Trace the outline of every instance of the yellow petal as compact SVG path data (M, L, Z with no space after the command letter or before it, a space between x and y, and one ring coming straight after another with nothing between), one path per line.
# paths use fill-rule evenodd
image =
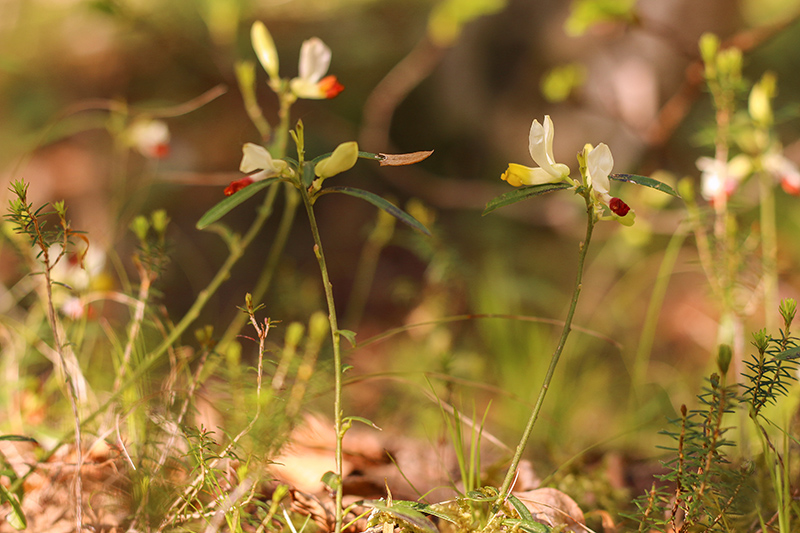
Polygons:
M354 166L358 158L358 144L354 141L341 143L333 152L330 156L318 162L315 167L315 175L323 179L333 176L350 169Z
M264 24L260 21L256 21L251 28L251 42L259 60L265 70L271 79L279 79L279 63L277 51L271 35Z

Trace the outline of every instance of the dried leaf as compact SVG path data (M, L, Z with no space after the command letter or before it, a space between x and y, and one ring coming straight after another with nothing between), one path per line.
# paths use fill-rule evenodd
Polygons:
M566 494L553 488L542 488L514 494L517 498L523 502L530 511L534 520L544 523L551 527L566 526L561 531L568 531L581 532L585 531L585 519L582 511L576 502Z
M379 153L378 155L384 158L379 161L380 166L401 166L415 164L429 157L433 153L433 149L429 151L423 151L401 154L387 154Z

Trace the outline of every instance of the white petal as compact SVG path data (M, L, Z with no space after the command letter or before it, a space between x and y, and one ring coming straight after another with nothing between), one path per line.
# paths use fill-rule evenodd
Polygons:
M554 132L553 123L547 114L544 119L544 127L537 120L533 120L529 136L529 151L532 158L540 167L552 176L561 178L564 174L560 170L553 167L553 162L552 147Z
M303 42L300 53L299 68L299 77L312 83L316 83L327 73L331 60L331 50L318 38L314 37Z
M591 181L591 185L593 189L602 195L607 195L610 187L608 176L613 168L613 157L610 150L606 144L601 143L596 147L590 151L587 157L587 170Z
M240 164L240 171L246 173L250 173L257 170L272 170L274 166L273 160L269 152L262 146L251 143L245 143L243 146L243 157Z

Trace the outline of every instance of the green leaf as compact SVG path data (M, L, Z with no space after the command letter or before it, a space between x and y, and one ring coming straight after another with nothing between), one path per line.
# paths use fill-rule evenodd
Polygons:
M27 528L27 521L17 496L12 493L1 484L0 485L0 503L7 502L11 505L11 511L6 515L6 519L9 524L17 530L22 530Z
M527 533L549 533L552 531L550 527L542 523L531 520L506 519L502 523L509 526L512 528L517 527Z
M608 177L614 180L633 183L655 189L678 198L681 196L670 186L664 183L649 177L631 174L612 174Z
M335 473L331 471L326 471L321 478L321 482L327 486L331 491L336 491L340 483L340 478Z
M339 334L346 339L347 339L351 346L354 347L356 346L356 332L349 330L344 329L340 329Z
M311 186L312 182L316 179L315 171L316 163L318 158L313 161L309 162L307 161L303 166L302 181L303 185L307 188ZM327 154L323 157L329 156L331 154Z
M323 188L319 195L336 192L363 199L390 214L409 226L429 236L431 235L429 230L425 226L410 215L385 199L373 193L363 190L349 187L337 186L331 187Z
M794 347L781 352L774 357L779 360L790 360L800 358L800 347Z
M349 416L342 419L345 421L357 421L369 426L380 431L382 429L373 423L373 422L366 418L358 416Z
M420 502L412 502L415 509L421 512L458 525L458 518L456 514L450 512L443 506L436 507L433 505L427 504Z
M525 504L514 495L509 495L509 501L514 508L519 514L521 519L527 521L533 520L533 517Z
M389 515L398 520L402 520L417 530L426 533L440 533L434 523L417 509L418 505L416 502L401 501L392 501L391 507L382 501L364 501L364 506L372 508Z
M510 205L529 198L572 187L570 184L563 182L546 184L521 187L510 191L489 201L482 215L486 215L496 209Z
M218 220L230 211L254 195L262 189L280 180L280 178L274 177L258 181L247 186L230 196L226 198L208 210L196 224L196 228L202 230Z
M26 442L37 443L37 441L30 437L19 435L0 435L0 441L5 441Z

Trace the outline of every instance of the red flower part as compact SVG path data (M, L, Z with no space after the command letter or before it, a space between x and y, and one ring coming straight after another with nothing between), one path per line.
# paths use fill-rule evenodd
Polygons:
M329 99L333 98L343 91L344 87L333 74L321 79L318 83L318 87L324 95L325 98Z
M151 147L150 151L151 157L158 159L163 159L169 156L170 152L170 145L167 143L160 143Z
M612 197L608 205L611 211L618 216L623 217L629 213L630 208L625 202L618 198Z
M784 177L781 181L781 185L784 191L789 194L795 196L800 196L800 183L798 183L794 180L787 177Z
M254 182L253 178L249 176L233 181L225 188L224 192L225 196L230 196L242 189L246 187Z

